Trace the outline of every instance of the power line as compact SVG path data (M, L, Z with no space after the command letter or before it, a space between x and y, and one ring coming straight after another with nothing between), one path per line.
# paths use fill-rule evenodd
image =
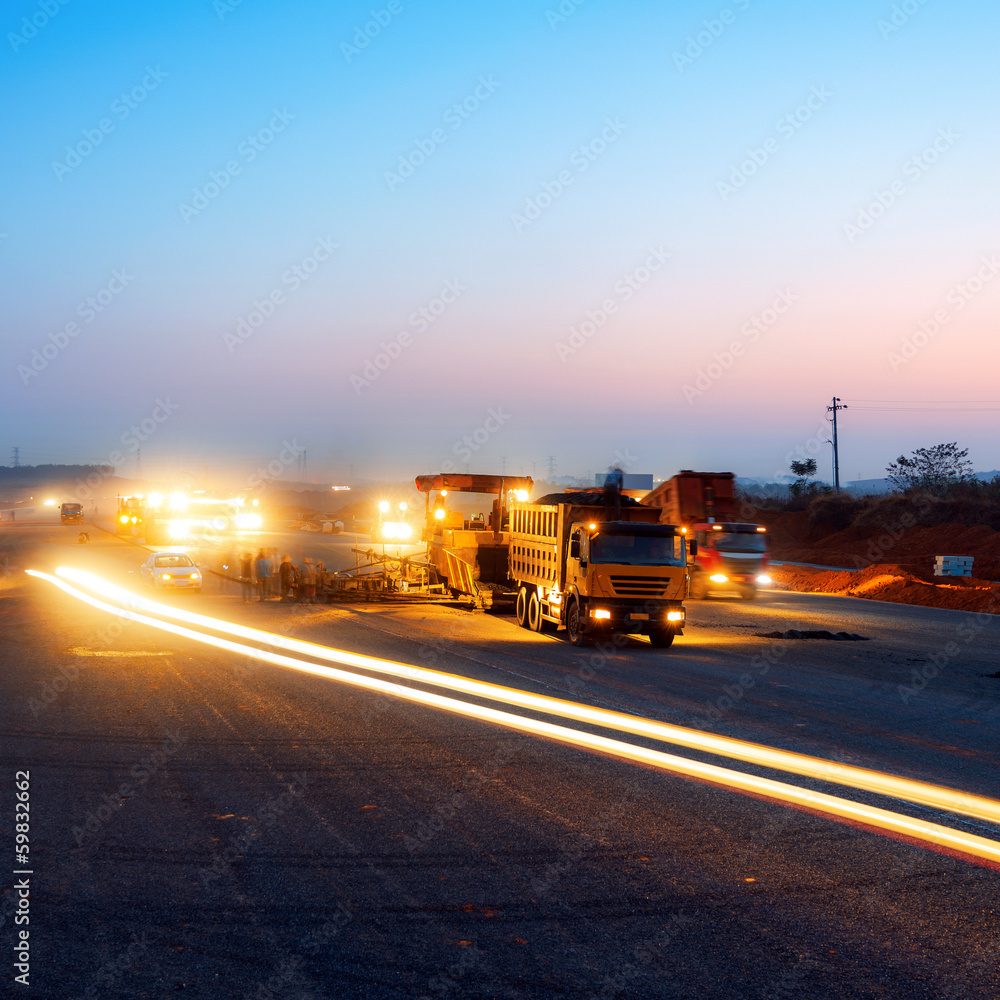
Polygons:
M850 406L857 409L908 412L989 412L1000 409L1000 400L890 400L868 399L851 399Z
M853 402L882 403L906 403L913 404L936 403L957 403L961 404L973 402L974 403L988 403L1000 405L1000 400L972 400L968 399L956 400L896 400L874 399L861 399L852 397Z
M915 406L869 406L852 403L851 408L857 410L884 412L896 412L900 413L907 412L948 413L969 412L995 412L1000 411L1000 405L975 407L961 406L937 407Z

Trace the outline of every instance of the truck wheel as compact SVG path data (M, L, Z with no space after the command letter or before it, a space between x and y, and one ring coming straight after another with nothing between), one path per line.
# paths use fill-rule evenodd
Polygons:
M528 628L528 596L527 587L522 585L518 591L516 601L516 618L518 625L524 628Z
M755 586L744 586L739 589L740 596L746 600L753 600L756 596L757 591Z
M567 610L567 633L570 643L575 646L580 647L589 645L590 641L584 632L584 626L578 601L574 600L570 604Z
M528 599L527 616L527 626L531 631L538 632L543 631L544 621L542 617L542 613L541 604L537 589L531 591Z
M671 646L674 640L676 634L673 629L659 629L649 634L650 645L656 648L667 648Z

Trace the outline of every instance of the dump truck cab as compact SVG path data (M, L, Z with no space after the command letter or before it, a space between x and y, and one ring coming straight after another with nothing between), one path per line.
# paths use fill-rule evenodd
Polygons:
M517 623L536 632L565 627L569 641L582 646L616 632L647 635L653 645L666 647L683 631L688 574L688 547L684 534L674 526L659 523L660 510L621 498L616 509L609 509L600 494L574 493L549 495L532 504L516 504L511 511L510 572L517 587Z
M759 585L770 583L770 577L766 572L768 560L768 546L765 527L756 523L728 522L718 523L696 523L689 528L698 544L698 554L692 565L692 596L704 597L712 590L735 592L748 599L755 597Z

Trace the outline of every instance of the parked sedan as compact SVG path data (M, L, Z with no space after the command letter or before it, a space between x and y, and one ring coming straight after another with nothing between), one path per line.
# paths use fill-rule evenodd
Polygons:
M140 580L156 589L173 590L184 590L195 593L200 593L202 585L202 574L194 562L187 554L179 552L161 552L151 554L140 568Z

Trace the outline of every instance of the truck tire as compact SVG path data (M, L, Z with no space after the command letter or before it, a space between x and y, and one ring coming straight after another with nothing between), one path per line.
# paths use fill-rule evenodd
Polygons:
M524 628L528 628L528 588L522 584L518 591L516 601L516 618L518 625Z
M671 646L677 633L672 629L667 629L660 629L650 633L649 636L650 644L655 648L667 648Z
M573 599L567 609L567 636L571 644L578 647L590 646L590 640L584 632L584 622L580 610L579 602Z
M757 595L757 588L753 585L740 587L739 592L741 597L746 600L753 600Z
M532 589L528 598L527 615L527 626L531 631L538 632L543 632L544 621L542 617L542 612L541 603L537 589Z

